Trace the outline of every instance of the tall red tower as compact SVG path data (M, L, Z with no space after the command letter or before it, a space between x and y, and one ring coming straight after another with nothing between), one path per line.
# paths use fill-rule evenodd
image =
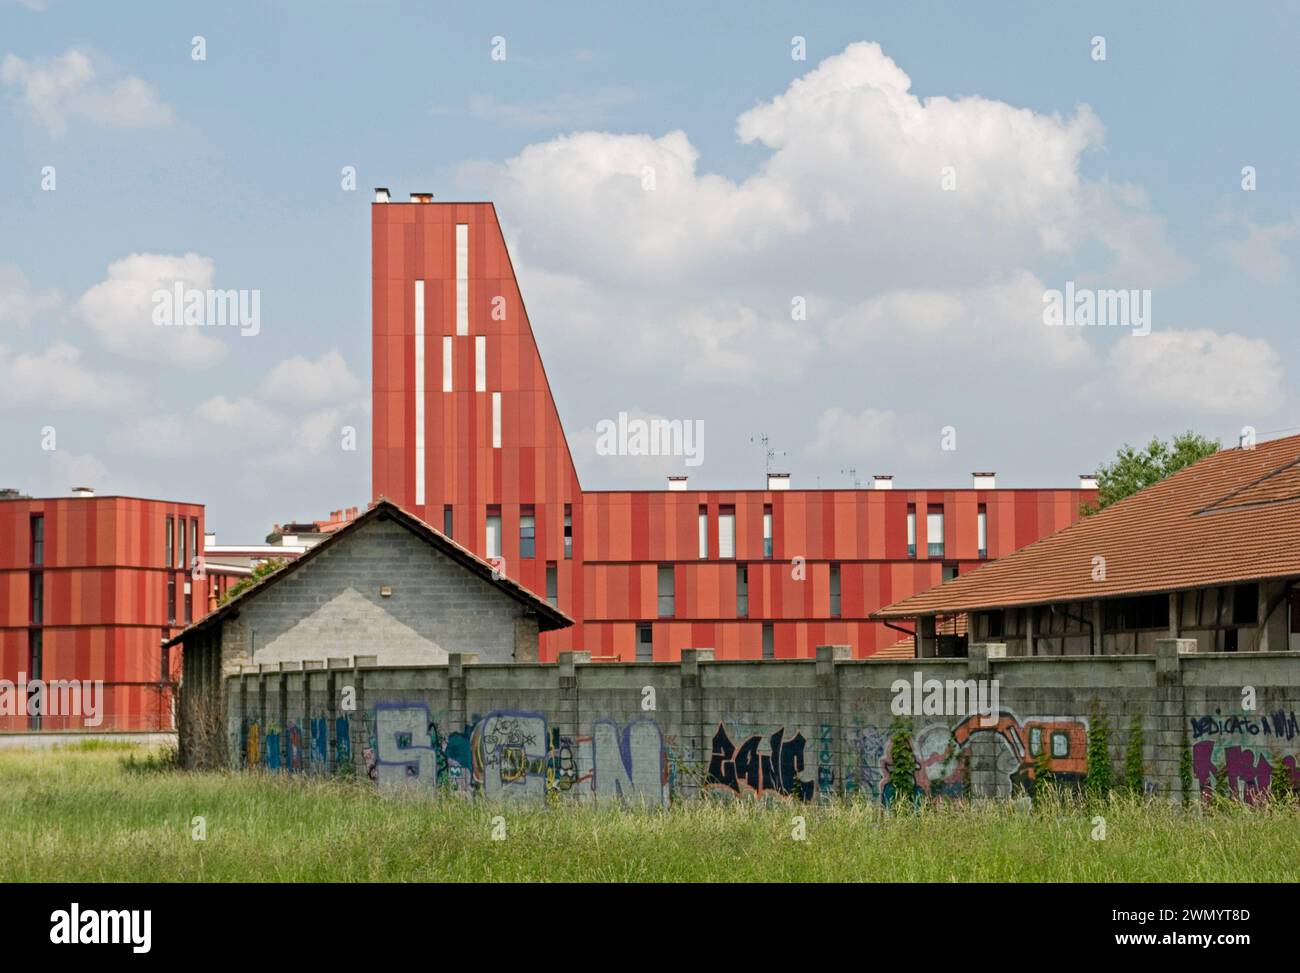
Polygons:
M970 490L795 490L776 477L761 490L582 491L492 203L438 203L419 193L408 203L390 202L387 190L378 190L372 212L373 388L373 494L391 499L484 558L500 557L506 574L553 602L577 621L573 628L542 635L542 658L551 661L561 649L585 649L597 658L671 660L685 647L712 647L718 658L805 657L819 644L850 644L861 658L898 643L905 634L866 617L875 609L1069 525L1096 491L1085 489L1007 490L978 479Z

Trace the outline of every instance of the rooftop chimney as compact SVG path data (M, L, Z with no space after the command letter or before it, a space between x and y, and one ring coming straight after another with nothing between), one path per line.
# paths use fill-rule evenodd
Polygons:
M433 199L433 193L413 192L410 195L411 202L424 204L431 203Z
M73 496L76 497L87 498L96 496L93 488L84 486L71 487Z
M770 491L778 491L789 490L790 484L791 474L787 473L773 473L769 472L767 475L767 489Z
M676 492L687 491L688 477L685 475L669 475L667 478L669 491Z
M972 488L990 490L995 488L996 480L994 472L974 472L972 475Z
M879 490L892 490L893 475L874 475L873 478L874 489Z
M1079 479L1079 489L1098 489L1098 483L1096 474L1091 473L1087 474L1080 474Z
M388 189L383 187L377 187L374 191L375 195L374 200L375 203L388 203L390 200L390 194Z

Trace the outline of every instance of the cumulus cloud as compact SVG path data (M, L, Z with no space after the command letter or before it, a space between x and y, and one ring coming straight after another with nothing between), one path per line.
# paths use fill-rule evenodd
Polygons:
M132 399L135 394L133 386L125 377L93 370L82 363L80 352L75 346L59 340L42 352L14 352L0 344L0 401L93 409L110 408Z
M282 402L305 404L354 402L363 396L362 385L337 349L332 349L313 361L305 357L297 356L284 360L274 367L263 383L263 394L270 399Z
M124 355L145 360L194 367L210 366L226 356L226 346L213 332L225 339L233 329L194 325L161 326L153 322L158 295L172 296L178 284L185 290L208 291L212 286L215 270L211 259L192 252L181 256L146 253L134 253L110 264L105 280L89 288L77 303L81 317L109 349Z
M1118 341L1109 358L1115 394L1129 401L1179 412L1236 415L1270 411L1282 402L1282 372L1277 354L1267 341L1205 329L1184 331L1162 331Z
M1288 244L1300 237L1300 216L1273 224L1259 224L1248 216L1242 215L1235 217L1226 217L1224 221L1235 224L1243 233L1239 238L1227 240L1222 244L1224 251L1233 264L1253 280L1264 283L1277 283L1286 279L1290 269L1290 256L1285 252Z
M0 64L0 83L15 89L18 98L29 115L55 137L63 135L71 122L81 119L101 126L136 128L166 125L172 121L173 113L151 84L134 75L103 81L90 53L74 47L55 58L27 60L9 53Z
M837 406L826 409L818 419L813 437L806 450L810 455L853 460L875 456L921 458L927 454L919 445L925 432L918 416L905 416L888 409L866 408L856 413ZM938 441L937 431L928 439Z
M31 287L22 269L12 265L0 265L0 324L13 324L23 328L30 327L34 317L60 307L62 303L60 295L55 291L36 293Z

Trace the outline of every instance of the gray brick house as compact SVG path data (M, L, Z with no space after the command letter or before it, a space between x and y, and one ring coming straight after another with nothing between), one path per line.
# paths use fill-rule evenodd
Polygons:
M538 662L538 634L573 624L567 616L507 576L496 576L491 565L391 502L381 499L367 512L294 561L266 577L170 640L167 646L183 645L183 671L179 719L181 755L186 764L207 748L198 738L211 736L201 726L223 710L222 676L250 665L297 667L330 658L370 656L378 666L446 665L450 653L476 653L481 663Z

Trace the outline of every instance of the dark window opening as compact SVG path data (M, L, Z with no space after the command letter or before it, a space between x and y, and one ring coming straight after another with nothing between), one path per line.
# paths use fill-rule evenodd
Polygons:
M674 616L675 610L674 579L674 571L672 565L660 565L657 572L658 612L660 618L670 618Z
M1001 611L988 612L985 616L987 637L994 638L1002 637L1004 632L1004 627L1005 613Z
M1253 625L1257 623L1258 615L1259 589L1258 584L1244 584L1233 587L1232 623L1238 625Z
M1111 632L1144 629L1169 629L1169 597L1165 594L1159 595L1114 599L1104 602L1103 619L1103 630Z
M762 659L774 659L774 632L773 625L769 623L765 623L762 627Z
M526 506L521 508L520 527L519 555L521 559L530 559L535 557L535 515L533 506Z
M446 537L450 539L454 538L454 514L452 505L446 504L443 510L443 532Z
M564 559L572 559L573 542L572 508L570 504L566 504L564 508L564 530L563 535Z
M555 562L548 562L546 569L546 595L548 604L553 608L558 608L558 570Z
M39 573L31 573L29 586L30 592L30 622L34 625L43 625L43 575Z
M738 618L748 618L748 572L747 565L738 565L736 580L736 612Z
M830 566L829 588L830 586L829 613L831 617L838 618L841 614L841 570L839 564L833 562Z
M34 566L43 566L44 540L44 515L33 515L30 520L31 536L30 564Z
M636 657L637 661L653 661L653 649L652 626L648 624L639 624L637 628Z

